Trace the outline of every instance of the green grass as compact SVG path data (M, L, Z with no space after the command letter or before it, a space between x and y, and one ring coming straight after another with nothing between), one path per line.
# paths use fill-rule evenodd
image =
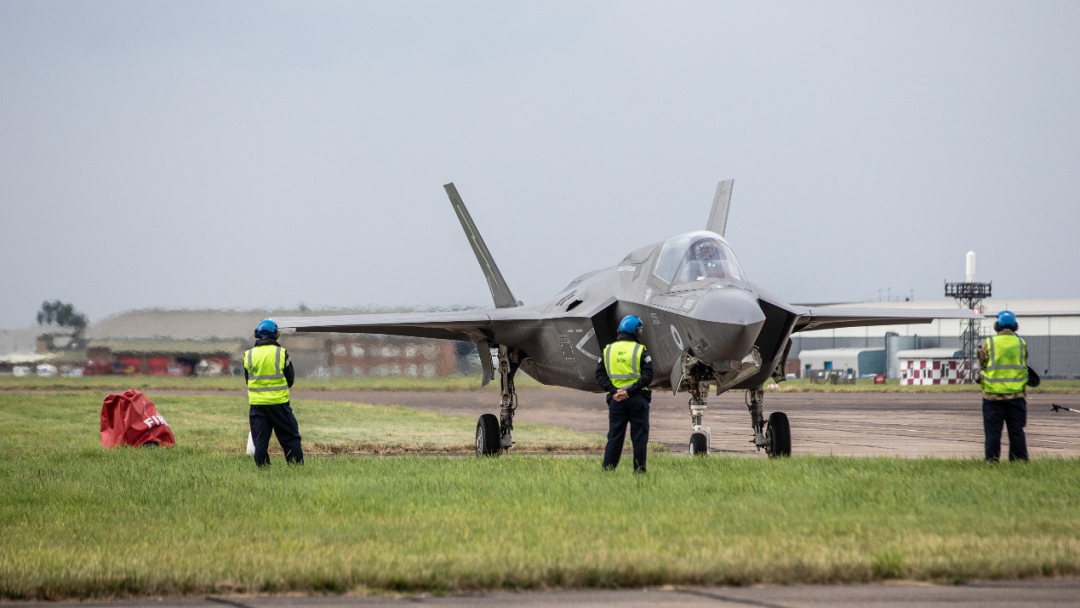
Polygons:
M243 391L246 387L242 377L178 377L137 375L127 376L92 376L77 378L53 377L18 377L10 376L0 376L0 391L12 391L101 390L107 392L118 392L131 388L150 390ZM430 390L445 391L478 390L481 386L480 376L454 375L429 379L406 377L382 377L298 378L294 389L325 391L358 390ZM520 388L530 388L544 386L522 373L516 379L516 385ZM498 381L488 385L484 390L498 391Z
M259 471L242 451L246 435L243 400L227 396L154 398L180 440L177 449L103 451L97 443L98 400L86 394L0 394L0 599L54 599L240 592L365 593L658 585L857 582L900 578L950 582L975 579L1080 575L1080 460L1051 459L992 465L973 460L804 457L780 459L651 455L647 475L599 471L599 457L512 456L486 459L418 456L384 457L311 457L304 467L286 467L278 457L271 468ZM359 446L363 427L390 429L402 425L406 411L326 402L296 404L305 442ZM471 444L471 420L453 416L411 417L415 434L463 422Z
M378 406L346 402L298 400L292 405L299 424L305 451L314 454L347 453L474 453L476 418L416 410L399 406ZM100 448L99 419L103 396L86 393L0 393L0 454L32 452L62 452ZM246 397L222 395L155 395L150 391L149 395L168 422L179 445L224 454L242 454L246 448L248 426ZM604 439L601 435L582 433L547 425L515 424L515 451L594 451L603 449ZM273 440L270 445L280 454L280 449Z
M0 462L5 491L0 503L0 598L25 599L237 592L451 591L576 586L854 582L900 578L944 581L1080 574L1080 467L1076 462L1046 460L1021 466L959 462L874 459L802 458L777 462L740 458L654 458L647 476L600 472L596 458L511 457L485 460L410 457L313 459L303 468L281 466L256 471L247 458L186 448L169 450L89 450L11 455Z

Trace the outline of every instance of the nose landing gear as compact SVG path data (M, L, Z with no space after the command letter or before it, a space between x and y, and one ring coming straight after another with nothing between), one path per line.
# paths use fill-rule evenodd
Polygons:
M706 397L709 389L709 383L695 380L690 382L690 390L691 398L689 402L689 406L692 422L692 433L689 445L689 453L693 456L707 456L711 450L711 432L709 428L702 425L703 417L707 407Z

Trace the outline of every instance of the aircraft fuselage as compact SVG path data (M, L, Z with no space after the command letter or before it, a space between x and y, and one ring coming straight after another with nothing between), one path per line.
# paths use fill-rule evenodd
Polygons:
M613 341L619 320L626 315L637 315L643 322L642 340L652 356L654 373L653 388L671 388L670 373L687 351L705 364L718 366L741 361L753 350L767 320L753 286L743 279L706 277L671 286L655 274L656 260L664 244L659 243L633 253L617 266L583 275L550 300L530 308L545 320L527 328L519 326L493 335L493 341L520 349L526 356L521 369L542 383L589 391L600 391L595 379L595 371L604 346ZM723 241L721 236L709 233L696 234Z

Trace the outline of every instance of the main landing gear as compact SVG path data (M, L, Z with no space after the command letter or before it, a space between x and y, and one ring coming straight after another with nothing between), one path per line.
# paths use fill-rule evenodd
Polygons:
M762 415L763 392L760 388L746 392L746 403L751 415L754 437L752 441L759 450L764 449L769 457L791 456L790 428L787 416L781 412L773 412L766 423ZM710 377L705 370L691 369L688 387L691 397L689 401L692 429L689 445L689 453L693 456L705 456L711 452L711 430L702 424L707 405L707 397L710 387Z
M761 388L746 391L746 403L751 415L754 432L754 444L757 449L764 449L769 457L790 456L791 452L790 426L786 414L779 412L770 413L767 423L763 420L762 407L764 394Z
M478 420L476 432L476 453L477 457L497 455L508 450L513 444L512 438L513 420L517 405L517 397L514 382L514 376L521 362L521 356L519 351L499 344L498 349L498 370L501 388L500 415L498 419L492 414L482 414Z

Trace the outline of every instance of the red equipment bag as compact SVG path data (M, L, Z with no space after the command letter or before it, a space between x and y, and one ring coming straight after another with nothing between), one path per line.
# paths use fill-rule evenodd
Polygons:
M134 389L130 389L122 393L108 395L104 400L100 417L100 427L101 441L104 448L109 449L122 445L137 447L150 443L162 446L175 446L175 439L166 421L157 411L155 404L140 391Z

